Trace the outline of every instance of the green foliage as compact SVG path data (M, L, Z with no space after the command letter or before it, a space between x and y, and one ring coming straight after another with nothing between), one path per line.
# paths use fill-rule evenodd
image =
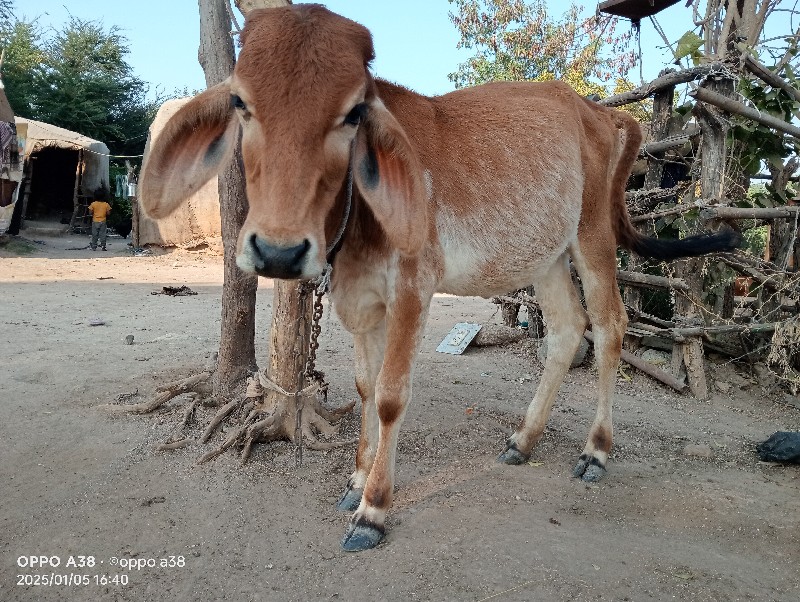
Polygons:
M35 21L28 23L24 22L6 23L0 24L0 45L5 51L2 73L7 98L15 114L22 116L31 117L34 113L32 101L36 93L36 85L32 74L39 69L45 60L45 54L40 47L41 33Z
M14 0L0 0L0 23L6 23L12 21L14 18Z
M102 141L108 145L113 155L140 155L143 151L148 128L161 99L147 100L148 89L145 83L134 75L125 58L129 52L127 41L117 27L106 28L101 23L73 18L68 23L45 38L34 21L0 24L0 43L7 51L3 74L9 101L16 114L66 128Z
M695 65L699 64L700 60L704 57L700 49L703 45L703 40L697 34L692 31L687 31L677 42L676 49L674 53L675 59L679 60L685 57L690 57Z
M581 19L582 8L573 2L558 20L548 15L545 0L447 0L456 6L449 16L461 35L459 47L475 49L475 55L459 66L459 70L449 76L458 88L493 81L547 80L556 79L565 80L584 95L607 92L607 82L623 77L633 64L634 54L626 50L631 34L615 35L616 20L606 17Z
M792 154L796 154L798 147L796 142L774 129L743 118L736 118L730 133L732 139L742 142L742 152L739 158L739 164L745 175L751 176L759 172L763 162L772 167L783 167L784 159ZM800 105L783 90L770 88L758 80L743 78L739 81L738 92L762 113L771 115L790 123Z
M756 257L763 258L766 247L768 242L769 226L765 225L744 230L743 235L745 245L744 250L748 253Z

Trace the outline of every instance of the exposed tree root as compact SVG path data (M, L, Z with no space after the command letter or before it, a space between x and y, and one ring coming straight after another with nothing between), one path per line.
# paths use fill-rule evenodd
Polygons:
M171 442L158 445L155 449L157 451L171 451L185 447L193 443L193 440L189 438L184 438L179 440Z
M320 440L320 436L329 437L338 433L337 423L355 407L355 401L335 410L329 410L323 406L317 398L284 398L269 408L262 398L249 397L243 402L231 402L219 410L208 426L201 440L205 443L226 417L232 414L238 403L242 408L244 419L218 447L206 453L197 460L197 464L203 464L217 457L232 447L241 450L241 460L244 464L250 456L254 445L258 443L267 443L280 440L286 440L298 444L298 435L302 438L302 445L312 450L319 451L329 450L353 443L357 440L327 441ZM302 404L299 429L297 428L296 411L296 404Z
M175 397L189 393L193 394L193 401L209 397L212 392L211 377L214 371L206 371L181 380L172 382L157 389L157 395L149 401L136 404L105 404L97 407L112 414L145 414L153 412Z
M180 422L166 441L155 448L158 452L178 450L198 442L206 444L228 422L226 437L217 447L205 453L197 460L197 464L208 462L232 448L238 451L242 464L248 460L256 444L285 440L315 451L325 451L353 443L356 439L337 441L328 440L338 433L338 423L344 415L354 410L355 401L333 410L328 409L321 404L322 393L290 396L268 392L260 386L258 377L249 379L246 393L222 405L209 421L201 436L196 439L186 436L185 431L195 423L198 404L206 405L212 390L213 365L200 373L159 387L155 398L139 404L105 404L98 407L115 415L130 414L145 414L154 412L176 396L189 394L189 400Z
M219 409L208 425L203 435L200 439L201 443L207 443L210 438L218 427L225 419L241 402L239 401L231 401Z

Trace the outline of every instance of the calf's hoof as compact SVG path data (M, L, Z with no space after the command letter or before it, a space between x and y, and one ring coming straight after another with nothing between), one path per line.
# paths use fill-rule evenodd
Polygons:
M527 454L524 454L518 449L514 443L509 443L504 451L498 456L497 461L509 465L520 465L527 462L531 455Z
M354 512L359 506L363 494L363 490L355 489L348 484L347 488L336 503L336 509L345 512Z
M363 519L359 519L354 522L351 522L346 533L341 542L341 546L344 551L351 552L361 551L373 548L383 540L385 533L384 529Z
M606 469L602 462L593 456L582 454L573 469L573 476L581 479L586 482L598 482L606 473Z

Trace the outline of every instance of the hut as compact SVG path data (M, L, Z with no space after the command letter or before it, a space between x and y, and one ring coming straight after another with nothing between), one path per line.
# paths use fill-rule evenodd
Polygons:
M134 230L138 232L138 242L139 246L154 245L168 247L180 247L187 248L205 246L221 248L221 221L217 178L214 177L196 192L172 214L165 218L154 220L138 211L134 211ZM145 153L145 162L150 145L158 136L171 116L188 102L190 98L168 100L160 107L150 128Z
M86 210L92 193L96 188L109 186L109 149L104 143L54 125L15 116L16 128L21 150L23 169L23 178L10 230L11 233L18 233L19 229L54 224L67 224L78 228L86 225L88 218Z

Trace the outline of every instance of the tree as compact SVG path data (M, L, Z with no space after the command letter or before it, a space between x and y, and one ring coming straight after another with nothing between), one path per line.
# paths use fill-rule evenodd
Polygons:
M14 0L0 0L0 23L4 23L12 21L14 17L13 12L14 4Z
M459 47L474 49L476 53L449 76L458 88L496 80L507 81L562 79L582 94L607 94L607 83L623 78L633 64L636 56L626 49L632 34L615 35L617 20L609 17L581 18L582 8L573 2L557 21L549 15L544 0L448 0L457 9L449 15L460 35Z
M11 22L3 21L0 25L0 45L5 53L2 71L2 75L7 98L16 115L32 116L34 112L32 101L36 89L33 74L45 61L45 53L40 47L41 34L35 22Z
M144 145L144 137L152 117L155 102L146 102L147 85L133 74L132 69L125 60L128 50L127 41L116 26L107 30L99 23L74 18L45 45L46 62L43 69L35 72L34 82L39 91L35 100L36 118L106 142L113 154L130 154L124 151L141 150Z
M234 387L247 373L256 367L254 340L255 334L255 314L257 277L241 271L235 263L236 241L247 214L247 204L240 148L237 148L234 159L219 179L219 191L224 259L224 272L222 306L222 319L218 362L214 376L214 395L223 398L230 396ZM204 70L207 85L211 87L225 80L232 73L235 63L235 55L233 41L230 35L230 18L226 8L227 0L199 0L200 22L200 43L198 58Z
M131 66L125 61L128 50L127 41L116 26L107 29L100 23L73 18L46 40L35 22L0 22L0 43L6 51L3 74L9 101L16 114L66 128L105 142L114 154L133 155L142 153L148 128L160 99L147 100L148 86L133 74Z

